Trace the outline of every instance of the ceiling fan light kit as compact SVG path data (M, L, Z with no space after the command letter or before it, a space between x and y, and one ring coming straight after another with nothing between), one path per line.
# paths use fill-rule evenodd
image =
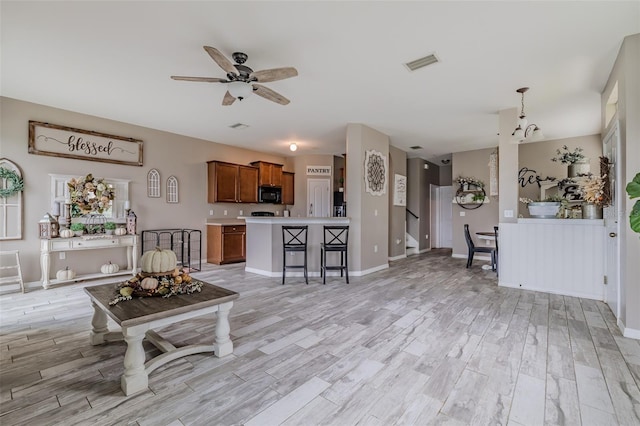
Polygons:
M287 105L290 101L286 98L278 93L266 87L256 83L262 83L276 81L297 76L298 72L295 68L291 67L276 68L272 69L258 71L254 71L249 67L244 64L248 58L247 54L240 52L233 52L232 57L236 63L234 64L221 53L218 49L208 46L204 46L205 50L216 63L221 68L226 72L226 78L204 77L172 76L170 77L175 80L220 83L228 84L227 90L223 98L222 105L227 106L233 104L237 98L241 101L254 93L268 100L283 105Z
M521 112L517 124L517 126L512 134L512 143L517 144L530 141L533 142L542 140L544 136L541 129L535 124L527 125L528 121L524 112L524 94L530 89L527 87L516 89L516 92L521 94Z
M249 96L253 93L253 88L251 84L241 81L231 81L228 85L228 92L234 97L241 101Z

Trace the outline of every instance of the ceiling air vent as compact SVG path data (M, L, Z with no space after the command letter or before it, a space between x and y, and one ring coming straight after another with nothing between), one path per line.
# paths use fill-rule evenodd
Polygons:
M414 71L421 68L437 63L439 60L434 53L430 55L426 56L404 64L410 71Z
M410 148L410 149L415 150L422 149L422 147L420 146L413 146L411 147Z
M240 123L238 123L228 126L233 129L244 129L249 127L248 125Z

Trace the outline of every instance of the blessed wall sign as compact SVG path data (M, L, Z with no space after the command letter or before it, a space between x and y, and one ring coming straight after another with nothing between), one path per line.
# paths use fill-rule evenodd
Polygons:
M92 131L84 130L35 121L29 121L29 142L28 153L33 154L112 163L126 165L143 166L143 142L132 138L110 135Z

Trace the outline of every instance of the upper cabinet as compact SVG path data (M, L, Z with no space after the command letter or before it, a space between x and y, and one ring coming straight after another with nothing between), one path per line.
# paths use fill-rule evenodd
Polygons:
M251 163L252 166L258 167L259 171L259 186L282 187L283 171L283 165L260 161L256 161Z
M294 182L294 173L288 172L282 172L282 204L287 205L294 205L294 195L295 191Z
M213 161L208 162L208 203L222 202L243 203L258 203L258 168L228 163Z

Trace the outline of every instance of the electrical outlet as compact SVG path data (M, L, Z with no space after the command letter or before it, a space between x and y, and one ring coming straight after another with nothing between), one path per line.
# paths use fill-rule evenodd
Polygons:
M378 245L374 245L374 253L377 253L378 251Z
M280 213L277 209L275 212L276 217L277 216L281 215L280 214Z
M398 246L401 242L401 239L396 239L396 243Z
M59 255L59 259L62 260L66 259L66 253L64 252L60 252Z
M212 208L209 212L209 215L212 216L214 215L214 211Z
M460 216L462 217L466 216L466 212L460 212Z
M429 239L429 235L427 233L425 236L425 239L429 240L427 239Z
M227 216L228 212L227 210L224 210L223 214L225 215L223 216Z
M243 216L243 210L239 210L239 216Z
M374 211L374 216L378 216L378 211L376 208Z
M512 210L505 210L504 213L504 217L507 218L507 217L510 218L514 217L514 211Z

